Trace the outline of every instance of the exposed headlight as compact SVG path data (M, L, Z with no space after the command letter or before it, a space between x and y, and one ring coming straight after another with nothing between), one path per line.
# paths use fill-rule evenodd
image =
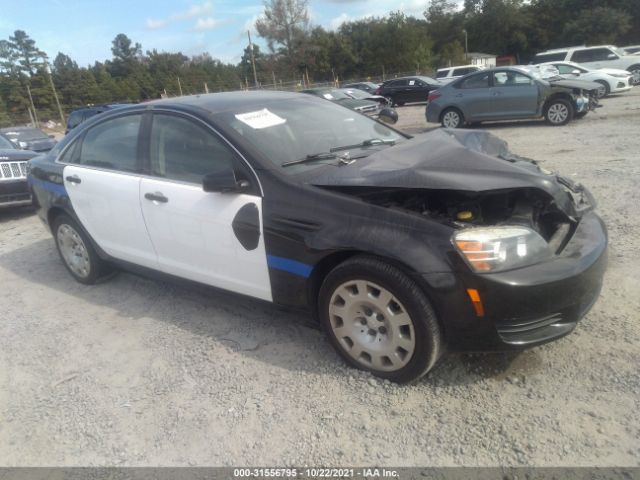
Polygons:
M535 264L551 256L551 252L546 241L536 232L529 228L517 226L502 226L500 227L482 227L465 229L455 233L453 239L455 246L472 269L477 272L490 272L501 271Z
M608 75L614 76L612 77L622 78L626 78L632 75L628 74L620 73L611 73Z

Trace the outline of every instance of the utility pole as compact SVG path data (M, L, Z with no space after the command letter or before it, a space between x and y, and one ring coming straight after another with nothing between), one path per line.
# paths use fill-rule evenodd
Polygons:
M37 115L30 88L30 87L27 83L27 86L26 86L32 109L35 121L35 124L36 128L39 128L39 121Z
M207 93L208 95L209 91L208 87L207 82L204 82L204 87L206 95Z
M463 33L465 37L465 62L468 63L468 35L466 29L463 29Z
M179 77L177 77L178 86L179 88L179 93L181 97L183 94L181 85Z
M45 60L45 69L49 77L50 82L51 86L57 106L61 121L61 125L64 127L66 124L64 116L54 84L49 64Z
M272 71L272 76L274 88L274 90L278 90L277 89L276 79L274 71Z
M251 42L250 30L247 31L248 36L250 53L253 72L254 80L255 87L258 88L258 82L256 70L254 54L252 40Z

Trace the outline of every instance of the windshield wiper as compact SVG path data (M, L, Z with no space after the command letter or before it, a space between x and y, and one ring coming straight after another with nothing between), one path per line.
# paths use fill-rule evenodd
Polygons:
M387 140L382 139L378 138L372 138L374 139L369 139L357 144L335 147L331 148L329 152L334 152L356 148L368 147L368 146L388 144L393 146L396 142L396 140L387 139Z
M305 157L301 159L285 162L280 165L284 167L300 164L321 160L331 159L338 158L338 154L331 152L322 152L314 154L310 154Z
M340 163L347 165L357 158L361 158L367 155L363 155L355 157L350 157L347 155L339 155L334 152L356 148L387 144L392 145L396 143L396 140L385 140L377 138L369 139L357 144L335 147L331 148L328 152L321 152L307 155L307 156L301 159L285 162L280 165L283 167L307 163L320 160L334 159L335 158L339 159Z

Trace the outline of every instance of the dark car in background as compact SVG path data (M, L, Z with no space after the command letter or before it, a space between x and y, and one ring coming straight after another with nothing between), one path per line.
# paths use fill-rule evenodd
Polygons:
M368 116L379 119L387 123L396 123L398 118L397 112L391 108L384 106L388 103L384 97L367 95L363 92L366 98L362 98L362 96L357 89L329 88L321 87L303 90L302 93L314 95L338 104Z
M568 80L558 76L545 79L526 69L514 67L501 67L483 71L465 76L431 92L426 109L427 122L440 123L446 128L458 128L468 124L492 121L526 119L544 117L550 125L563 125L576 118L581 118L597 105L597 98L600 85L596 83L578 80Z
M415 102L426 102L430 92L442 86L442 83L432 78L424 76L412 76L392 79L384 82L375 92L375 94L384 96L390 100L391 104L401 106L406 103Z
M104 104L102 105L95 105L83 107L72 112L69 116L67 123L65 134L68 134L70 130L76 127L81 123L96 115L112 109L127 105L125 104Z
M30 205L32 201L27 182L27 161L39 154L29 150L23 150L17 147L10 141L0 135L0 208Z
M518 350L545 343L569 334L598 298L606 264L606 227L595 212L595 201L586 188L508 151L506 143L486 132L438 129L411 137L336 104L311 95L257 90L171 98L104 113L70 133L54 151L30 161L29 179L37 199L38 214L50 230L64 266L77 281L91 285L106 277L115 265L176 276L292 308L305 310L324 327L331 343L349 364L390 380L406 383L425 374L445 351Z
M368 93L373 94L380 85L372 82L353 82L351 83L346 83L342 85L342 88L353 89L358 89L364 91Z
M0 134L13 143L18 148L25 150L29 150L37 152L45 152L50 150L55 146L57 142L53 137L53 135L48 135L38 128L30 127L10 127L0 129Z

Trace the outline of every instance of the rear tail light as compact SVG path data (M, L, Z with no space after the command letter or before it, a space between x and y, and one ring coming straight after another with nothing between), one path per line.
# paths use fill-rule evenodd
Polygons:
M440 94L439 90L434 90L430 92L429 92L427 101L430 102L434 101L441 96L441 92Z

